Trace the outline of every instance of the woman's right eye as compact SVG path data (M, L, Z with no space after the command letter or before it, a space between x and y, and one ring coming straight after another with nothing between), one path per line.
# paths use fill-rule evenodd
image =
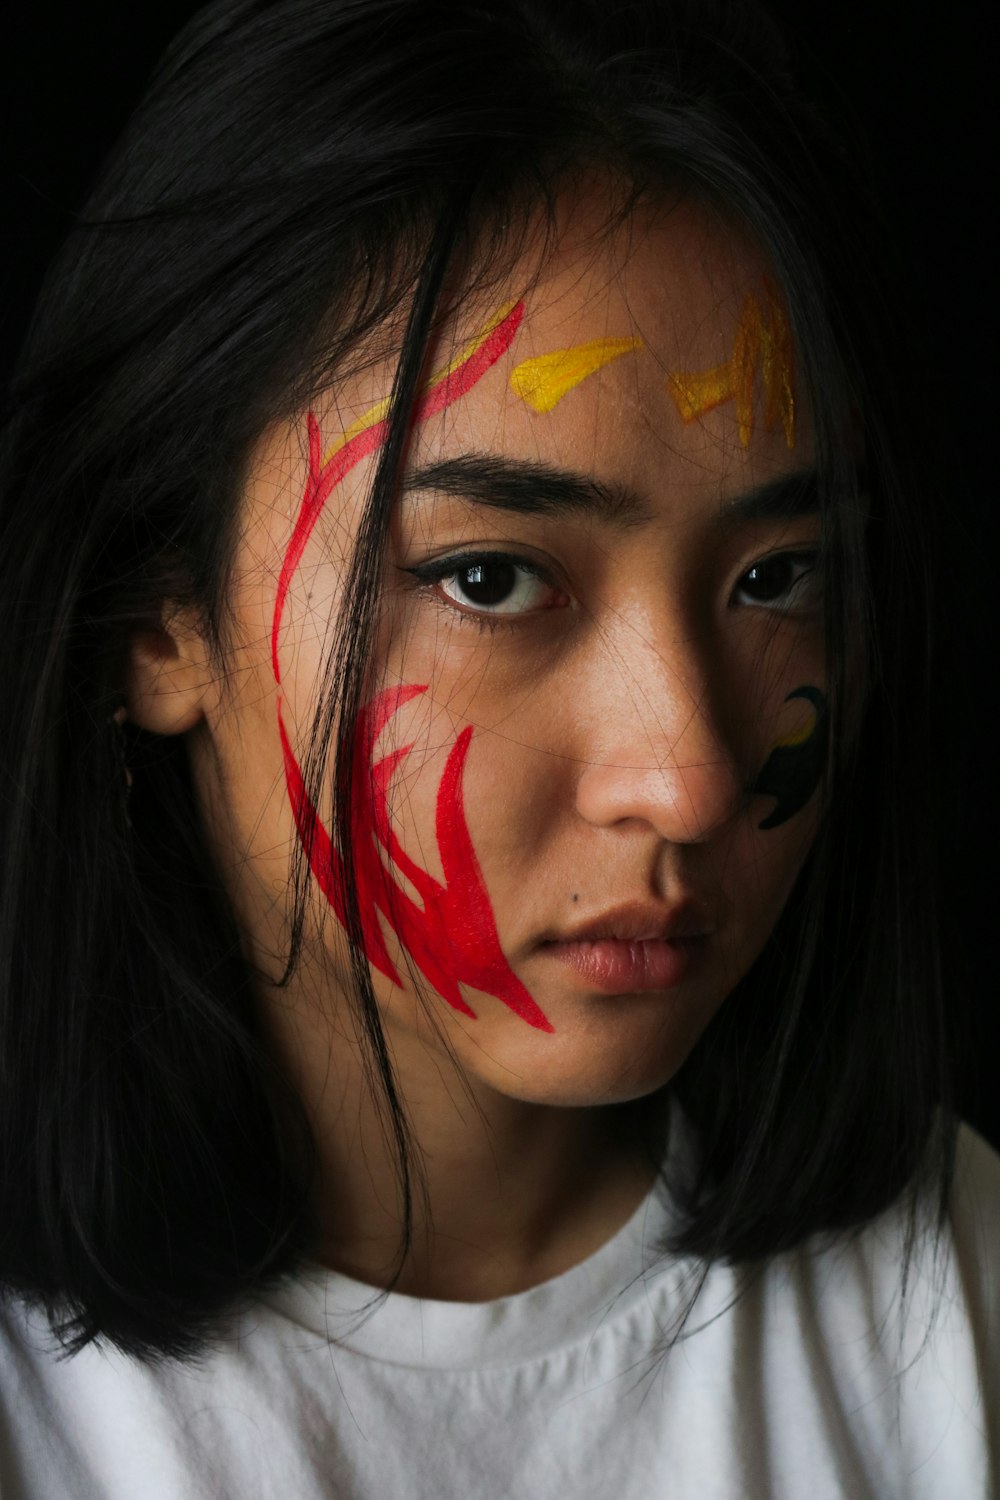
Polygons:
M567 597L525 560L501 554L487 554L461 559L446 559L407 570L421 581L435 584L438 594L464 611L486 616L511 616L559 606L568 602Z

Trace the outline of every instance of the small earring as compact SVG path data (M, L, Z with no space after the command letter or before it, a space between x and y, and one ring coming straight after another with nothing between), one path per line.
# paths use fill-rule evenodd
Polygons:
M124 728L127 718L127 709L123 704L111 715L110 722L112 726L113 750L119 773L120 802L125 823L131 830L132 826L129 809L129 802L133 781L133 775L128 764Z

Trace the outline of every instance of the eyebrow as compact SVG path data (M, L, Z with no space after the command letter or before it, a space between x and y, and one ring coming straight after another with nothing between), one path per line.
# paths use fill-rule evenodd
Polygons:
M815 469L803 469L781 476L740 496L725 500L721 503L717 519L722 526L738 525L750 521L776 521L816 515L820 512L819 475Z
M604 484L589 476L541 463L491 455L466 454L420 467L404 479L403 493L428 490L465 499L477 504L527 515L556 518L585 513L613 526L626 527L652 518L648 505L635 493L623 486Z
M571 515L585 514L615 528L627 529L654 519L655 512L639 494L623 485L601 483L590 476L541 463L494 455L465 454L419 467L406 476L403 483L403 494L427 491L450 495L481 505L525 515L558 519ZM722 501L715 520L727 528L751 521L787 519L815 514L820 510L818 473L812 468L782 476L744 494Z

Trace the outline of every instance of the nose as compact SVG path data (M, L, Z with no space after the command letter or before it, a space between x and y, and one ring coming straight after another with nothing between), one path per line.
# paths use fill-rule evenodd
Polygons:
M606 707L601 715L603 726L594 736L577 789L577 811L593 826L607 827L634 822L648 825L664 840L678 844L704 844L747 803L746 784L732 747L705 692L694 695L674 687L659 696L659 703L632 701L620 704L613 715ZM619 728L609 731L616 718Z

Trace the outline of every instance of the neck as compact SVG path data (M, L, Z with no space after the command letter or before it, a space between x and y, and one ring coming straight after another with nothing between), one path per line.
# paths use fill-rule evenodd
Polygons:
M432 1037L389 1036L394 1075L409 1134L415 1148L410 1248L401 1259L405 1214L390 1118L379 1106L361 1048L350 1024L337 1024L327 1008L284 993L269 1009L269 1028L310 1119L317 1152L315 1198L318 1261L364 1282L414 1296L457 1301L485 1301L517 1293L558 1275L592 1255L626 1223L650 1189L656 1174L637 1137L635 1103L569 1109L504 1096L461 1071ZM664 1112L654 1110L653 1141L662 1140Z

